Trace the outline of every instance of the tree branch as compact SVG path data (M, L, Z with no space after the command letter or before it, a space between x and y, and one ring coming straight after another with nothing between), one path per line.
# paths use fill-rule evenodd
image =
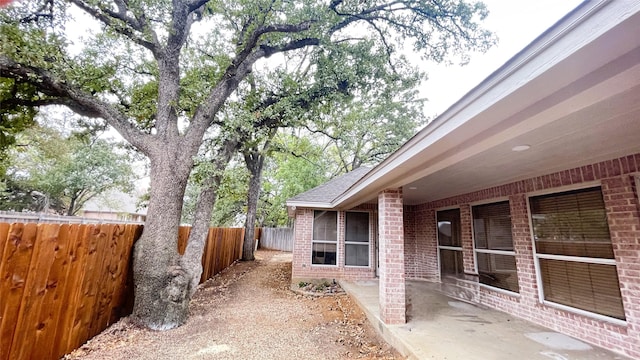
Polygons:
M153 30L146 24L141 23L140 21L127 16L121 12L117 13L104 8L96 9L90 6L81 0L68 0L87 13L107 26L112 28L119 33L130 39L137 44L151 51L154 55L158 56L159 44ZM140 32L146 30L153 34L154 41L152 42L146 40L136 35L134 30ZM125 26L119 26L116 20L122 21Z
M64 81L55 78L45 70L22 64L17 63L4 56L0 56L0 77L11 78L31 84L44 94L52 98L47 100L47 104L57 103L68 107L80 115L96 118L102 118L106 120L128 141L144 153L148 153L150 145L145 134L141 132L111 105L100 100L89 94L69 85Z

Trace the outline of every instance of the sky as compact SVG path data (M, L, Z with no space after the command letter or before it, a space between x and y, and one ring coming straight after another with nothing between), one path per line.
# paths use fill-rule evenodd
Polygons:
M477 53L472 54L470 63L465 66L453 65L447 66L430 63L424 63L424 70L428 73L429 79L420 87L420 94L428 100L424 109L425 115L432 118L442 113L453 104L536 38L582 2L582 0L482 0L487 6L490 13L483 23L484 27L494 32L499 37L499 43L484 54Z

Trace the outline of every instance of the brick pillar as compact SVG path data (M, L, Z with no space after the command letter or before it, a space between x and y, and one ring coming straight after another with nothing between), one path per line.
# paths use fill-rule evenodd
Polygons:
M386 324L404 324L406 320L405 271L404 256L403 202L401 189L388 189L378 194L379 220L379 234L380 244L379 249L380 269L379 295L381 320Z

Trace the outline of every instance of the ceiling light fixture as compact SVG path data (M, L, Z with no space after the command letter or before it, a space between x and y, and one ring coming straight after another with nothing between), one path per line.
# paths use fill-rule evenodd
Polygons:
M512 151L516 152L520 152L525 151L530 149L532 147L529 145L517 145L512 148Z

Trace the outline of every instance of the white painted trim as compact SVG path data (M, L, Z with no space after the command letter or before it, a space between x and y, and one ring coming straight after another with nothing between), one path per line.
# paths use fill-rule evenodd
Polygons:
M298 208L302 208L323 209L332 209L333 207L332 203L326 202L319 202L297 201L288 201L284 204L289 207Z
M576 314L595 319L595 320L607 322L616 325L620 326L627 327L627 321L592 312L569 306L561 304L546 300L541 301L541 303L546 306L559 309L565 311Z
M634 178L636 194L636 200L640 205L640 174L634 174Z
M474 252L481 253L492 254L508 256L515 256L515 251L498 250L482 249L475 249L474 247Z
M520 293L496 287L478 282L479 287L484 289L487 290L511 296L516 298L520 298L521 294Z
M607 265L611 265L616 266L616 260L614 259L597 258L583 257L562 255L542 254L534 254L537 259L555 260L560 261L576 262L594 264Z
M444 246L438 245L438 249L448 250L455 251L463 251L463 249L462 247Z
M537 252L535 240L535 236L533 226L533 220L532 215L530 209L530 197L525 195L527 215L529 223L530 235L530 239L532 247L534 266L538 291L538 299L539 303L544 303L544 293L542 276L538 258L537 257Z
M343 262L345 267L364 268L372 268L372 257L371 246L373 242L372 229L372 211L362 210L355 210L353 211L349 210L344 212L344 222L344 253ZM346 240L346 232L347 222L346 218L348 213L364 213L368 214L368 242L365 243L361 242L354 242ZM368 266L352 265L346 265L346 245L355 245L368 246Z
M327 211L331 211L336 213L336 241L326 240L315 240L313 236L314 231L315 219L315 211L318 209L312 209L311 214L312 219L311 234L311 250L308 256L310 256L309 262L311 267L317 266L331 268L339 268L340 260L339 256L340 252L339 240L340 236L339 221L339 212L334 210L325 210ZM336 265L324 264L313 264L313 243L336 244ZM321 209L317 211L325 211Z
M569 185L534 191L526 193L527 198L545 195L567 192L571 191L587 189L592 188L601 187L601 180L596 180L592 181L589 181L576 184Z

